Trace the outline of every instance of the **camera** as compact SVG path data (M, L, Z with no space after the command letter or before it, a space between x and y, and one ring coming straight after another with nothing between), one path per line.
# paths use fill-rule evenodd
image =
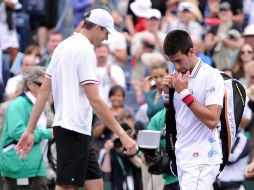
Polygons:
M125 122L121 122L120 125L129 136L131 136L131 135L133 131L133 129ZM119 148L123 147L122 143L120 139L121 138L117 138L113 140L113 144L115 149L119 149Z
M139 147L139 148L144 154L144 156L146 161L149 165L148 171L149 173L158 175L161 174L167 174L176 176L177 175L176 166L175 162L172 161L168 155L168 154L165 149L161 149L159 145L162 138L164 138L164 134L162 136L160 131L146 130L140 130L138 133L137 143Z

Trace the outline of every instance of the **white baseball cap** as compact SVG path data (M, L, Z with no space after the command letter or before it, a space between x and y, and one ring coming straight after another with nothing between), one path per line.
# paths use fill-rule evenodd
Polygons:
M109 12L103 9L101 9L97 8L99 9L94 9L90 11L92 13L85 19L90 22L98 25L102 27L105 27L109 33L113 35L117 34L117 32L114 28L114 22L113 18Z
M147 12L146 18L149 19L153 18L153 17L159 20L160 18L161 20L161 12L159 10L155 9L149 9Z
M178 11L181 12L185 11L192 12L192 4L188 2L182 2L180 3L179 3L178 7Z
M246 26L243 33L243 36L250 36L254 35L254 24L250 24Z

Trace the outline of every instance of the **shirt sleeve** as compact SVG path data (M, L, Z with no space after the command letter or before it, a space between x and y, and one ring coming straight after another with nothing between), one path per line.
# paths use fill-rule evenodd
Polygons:
M205 104L206 106L215 104L218 105L223 106L223 99L225 90L224 81L222 77L219 72L214 72L210 74L209 73L209 77L206 83L205 96L206 94Z
M88 50L85 52L79 52L77 62L77 73L79 81L81 85L88 84L98 84L98 82L96 70L97 70L96 66L97 60L96 62L96 57L94 51L90 51Z
M53 63L50 63L46 71L45 76L46 77L50 79L51 79L52 75L52 71ZM52 59L51 58L51 60L52 60Z

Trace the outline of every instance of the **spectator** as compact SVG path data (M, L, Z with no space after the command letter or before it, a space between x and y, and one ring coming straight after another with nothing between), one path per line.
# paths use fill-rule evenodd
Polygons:
M26 49L24 53L20 52L18 54L10 70L11 73L15 75L17 75L21 73L22 71L21 67L22 63L23 60L25 55L31 55L35 56L36 59L35 62L37 64L41 61L42 57L42 55L41 55L39 46L32 44L30 45L26 48Z
M126 20L126 24L127 30L130 36L132 37L136 32L140 32L144 30L146 30L147 27L146 18L145 18L147 10L149 10L150 9L152 5L151 0L130 0L129 2Z
M123 71L119 66L115 64L110 62L109 57L109 48L107 44L105 43L101 43L100 45L95 48L95 52L97 60L97 76L99 83L99 89L102 96L105 101L109 106L110 103L108 97L109 92L111 88L115 85L119 85L123 88L125 89L125 76Z
M73 15L73 23L74 27L77 27L80 22L81 21L83 17L83 13L87 11L89 7L93 4L93 2L89 0L71 0L71 3Z
M17 33L16 31L14 22L13 17L14 10L20 9L21 8L21 4L17 1L18 2L14 3L10 0L5 0L7 1L0 1L0 29L1 27L0 34L0 45L2 49L3 50L7 50L8 53L11 59L11 61L10 65L12 65L18 53L18 50L19 46Z
M251 45L254 50L254 24L251 24L247 26L244 28L243 36L245 40L245 43L247 43Z
M167 75L168 71L168 68L165 62L158 62L151 65L151 75L146 77L145 82L144 91L145 95L145 99L148 106L147 113L149 120L158 112L163 109L163 101L162 96L163 86L162 82L165 75ZM153 90L151 89L152 83L153 80L157 89Z
M243 24L247 24L243 26L245 26L250 24L254 24L254 11L253 13L252 9L254 6L254 1L250 0L243 0L243 10L245 17L245 22L247 22Z
M6 84L5 92L8 100L9 99L13 99L11 98L16 97L15 91L16 91L18 85L22 80L23 75L30 67L35 65L36 61L36 56L32 55L25 55L25 56L22 62L21 69L22 67L22 72L19 74L11 78L7 81L7 86Z
M45 139L50 139L53 137L53 133L52 129L46 129L47 123L44 113L41 114L35 130L35 143L32 148L31 153L25 160L21 160L19 155L15 152L15 145L27 127L31 111L34 104L44 77L44 72L41 67L34 67L27 70L23 75L24 87L24 94L18 97L10 104L5 117L3 131L0 146L0 155L1 175L5 177L3 190L28 189L36 189L40 190L47 189L46 170L44 159L45 153L47 152L47 148Z
M133 63L132 78L138 80L142 80L147 73L147 71L143 65L141 58L141 57L144 53L158 52L162 52L162 47L163 41L165 37L165 33L161 32L159 29L160 24L161 14L158 10L154 9L149 9L147 12L148 26L147 30L140 32L136 33L133 37L133 38L131 46L131 54L133 57L132 63Z
M234 78L239 79L245 78L244 77L244 70L245 64L251 61L252 60L254 60L254 51L252 47L248 44L245 43L240 49L237 59L236 63L233 65L232 69Z
M127 157L123 154L122 153L123 148L121 143L119 143L119 138L116 134L112 134L110 139L106 141L104 145L104 149L102 149L100 155L101 159L101 168L104 174L104 176L106 175L110 175L111 177L109 179L111 183L111 189L114 190L122 190L126 189L139 190L141 187L140 174L140 170L139 168L141 167L142 161L137 155L135 155L131 157ZM121 124L124 129L129 135L129 136L133 137L133 130L130 126Z
M232 13L230 7L231 7L229 3L225 2L224 2L220 4L220 8L219 13L220 24L216 26L213 26L208 32L205 37L205 43L206 49L207 51L211 51L212 55L212 57L215 67L219 69L220 70L222 70L226 68L231 68L235 62L236 57L239 49L243 44L244 40L241 36L241 30L238 26L233 23L232 18Z
M191 36L191 37L193 44L193 45L196 50L196 55L201 58L201 62L202 60L205 64L206 63L211 66L212 65L212 61L211 57L205 54L205 48L204 41L200 38L196 36Z
M244 20L243 7L243 1L241 0L199 0L199 6L201 11L205 18L214 18L218 17L219 11L220 3L226 2L231 5L231 12L233 13L232 20L239 26L241 26L242 25Z
M46 66L47 67L49 65L50 61L51 58L55 49L63 40L63 35L59 32L55 32L57 31L49 33L48 41L47 44L47 48L43 55L42 54L42 59L39 64L42 66Z
M166 28L164 25L164 32L168 32L179 29L180 30L184 30L188 32L191 36L195 36L201 38L202 38L203 33L203 29L201 25L194 19L194 5L188 2L180 2L177 9L177 15L176 19L172 20L172 22L167 24Z

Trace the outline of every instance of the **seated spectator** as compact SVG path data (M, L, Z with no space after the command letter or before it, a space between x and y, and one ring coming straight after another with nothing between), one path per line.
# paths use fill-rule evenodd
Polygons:
M36 63L36 56L32 55L25 55L24 59L23 59L21 67L22 71L21 73L9 79L8 78L7 84L5 90L5 94L6 92L7 99L12 99L16 97L16 95L15 93L18 85L22 80L24 72L26 72L30 67L35 65Z
M247 88L251 87L254 83L254 60L251 61L247 63L246 64L244 68L244 73L245 79L244 77L241 81L245 86Z
M55 49L63 40L63 35L59 32L55 32L57 31L49 33L49 37L48 38L46 50L42 56L42 59L39 64L42 66L46 66L47 67L49 65L50 61L51 58Z
M115 117L119 122L123 122L123 121L127 122L127 119L128 111L130 115L131 113L130 109L129 112L127 107L126 109L124 105L125 95L125 91L121 86L117 85L116 85L112 87L109 92L109 99L111 104L110 109L113 114ZM100 148L104 145L105 141L109 139L112 133L104 124L104 123L97 118L95 118L95 122L94 127L92 133L93 138L96 140L99 147ZM128 124L130 124L131 125L132 124L128 122Z
M25 55L34 55L36 58L36 64L37 64L41 61L42 57L41 53L40 52L39 46L32 44L33 45L29 45L26 49L24 53L20 52L18 54L10 70L10 72L14 74L15 75L16 75L20 74L22 69L21 70L22 60L23 60Z
M104 147L100 152L99 162L100 162L102 172L103 172L104 181L109 181L112 190L121 190L126 189L139 190L141 187L141 180L140 168L143 161L136 155L129 157L125 156L123 152L123 148L119 138L116 134L112 134L110 139L105 142ZM122 126L129 136L133 137L133 128L123 123Z
M126 85L124 72L123 72L122 68L115 64L110 62L109 57L109 48L107 44L105 43L101 43L101 45L100 45L95 48L95 52L97 60L97 76L99 83L99 89L102 96L105 101L109 106L110 104L108 96L110 89L115 85L119 85L125 89Z
M163 31L165 32L169 32L176 29L183 30L187 32L192 36L196 36L197 37L202 38L203 33L203 29L201 25L194 19L194 7L195 5L188 2L180 2L177 9L177 15L176 19L172 20L172 22L168 23L166 27L164 22L164 27Z
M144 66L142 62L141 57L144 53L158 52L162 52L162 47L164 39L166 34L160 31L159 28L160 24L161 14L158 10L154 9L150 9L147 13L148 23L148 27L146 31L136 33L133 37L132 43L131 46L131 54L133 58L132 61L133 70L132 75L132 79L139 80L143 80L146 75L147 75L147 71Z
M232 67L235 62L236 57L240 47L244 44L244 40L241 36L241 30L237 25L233 23L232 16L231 7L229 3L225 2L224 2L220 4L220 8L219 13L220 24L216 26L213 26L208 32L205 37L205 43L206 51L211 51L212 55L212 57L215 67L219 69L220 70L222 70L226 68L232 68Z
M243 1L241 0L199 0L199 7L201 11L205 18L217 18L219 13L220 2L221 3L226 2L230 4L231 5L230 9L233 14L232 17L233 22L234 22L239 26L241 26L242 25L244 20L243 7Z
M254 23L249 25L244 28L243 36L245 40L245 43L247 43L251 45L254 50Z
M159 111L163 109L164 107L162 96L163 86L162 82L165 75L167 75L168 71L168 68L165 62L160 62L162 63L154 63L151 67L151 75L147 77L146 77L145 81L144 92L146 103L148 106L147 113L149 120ZM152 81L154 81L156 89L152 90Z
M50 139L53 137L53 133L52 129L46 129L47 123L44 113L42 113L37 124L37 128L35 130L35 142L29 155L24 159L20 159L20 155L16 153L15 146L17 142L27 127L30 114L41 86L44 76L44 70L40 67L32 67L26 71L23 75L24 89L24 93L16 98L10 105L6 113L0 146L0 158L1 174L4 178L4 189L12 190L19 189L36 189L40 190L47 189L46 168L44 160L47 150L47 143L46 139Z
M129 2L127 14L126 18L126 22L127 30L130 36L133 36L136 32L140 32L147 29L147 22L145 17L146 15L147 10L150 9L152 5L151 0L130 0Z
M232 69L233 73L233 77L237 79L241 79L244 78L244 68L245 64L251 61L252 60L254 60L254 50L250 45L245 43L240 49L237 59L236 63L234 64Z

